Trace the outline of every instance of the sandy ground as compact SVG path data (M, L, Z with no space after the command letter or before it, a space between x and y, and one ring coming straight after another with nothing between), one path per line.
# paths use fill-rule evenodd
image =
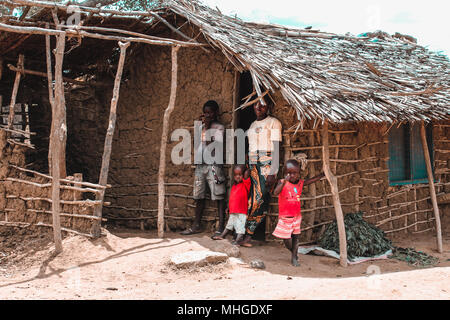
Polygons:
M289 264L289 252L277 243L264 244L258 243L252 248L241 248L241 258L245 263L228 262L223 264L195 269L177 270L167 264L171 255L192 250L215 250L224 244L210 239L208 234L186 236L170 233L163 239L157 238L155 232L140 232L132 230L109 230L105 237L93 241L79 236L69 236L64 239L64 253L54 257L50 235L30 235L23 231L14 231L0 237L0 299L450 299L450 235L444 235L444 254L438 254L435 250L435 238L428 234L395 241L396 245L406 247L414 245L417 250L422 250L439 258L440 262L436 267L419 269L397 260L385 260L360 264L342 268L336 259L320 256L300 255L301 267L295 268ZM265 270L251 269L247 263L257 258L263 260L266 266ZM17 237L25 240L18 244ZM367 275L379 271L378 275Z

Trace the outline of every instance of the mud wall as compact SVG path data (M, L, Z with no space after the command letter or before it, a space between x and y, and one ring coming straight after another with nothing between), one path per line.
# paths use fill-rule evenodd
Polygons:
M26 156L29 148L19 145L10 144L6 140L6 132L0 129L0 159L1 163L0 176L0 225L25 227L30 226L39 226L50 230L52 225L51 198L51 178L18 169L26 167ZM89 201L83 203L83 194L80 192L61 189L61 227L76 232L87 234L91 234L93 207ZM66 177L70 180L74 177Z
M364 217L370 222L378 226L391 236L412 233L420 233L434 230L434 217L428 184L419 184L399 186L390 186L388 178L388 163L389 157L387 132L390 124L360 123L330 125L329 137L331 169L337 177L341 203L344 213L364 211ZM273 114L283 122L283 149L285 158L291 158L300 153L306 153L308 160L308 165L302 174L304 179L322 173L322 155L320 125L316 129L313 122L306 122L303 129L294 134L295 130L287 130L297 124L296 115L284 101L280 95L275 95L276 107ZM315 240L324 230L328 222L335 219L330 188L326 179L322 180L305 188L303 192L302 212L303 216L302 229L306 231L302 235L302 242ZM450 207L448 203L448 196L450 189L449 167L450 163L449 150L449 121L433 122L433 154L436 183L436 190L442 221L447 221L450 214ZM267 235L275 227L277 219L277 198L273 198L272 211L267 228Z
M134 60L129 71L129 80L122 85L118 104L117 123L114 137L109 177L108 181L113 187L106 192L106 200L112 204L104 209L105 216L112 222L129 227L136 227L144 229L156 227L157 191L157 176L159 165L160 145L163 115L169 101L171 74L171 49L145 45L138 54L134 55ZM185 128L193 134L194 121L202 114L202 106L208 99L216 100L220 107L220 120L226 127L230 127L232 118L234 71L223 55L213 51L207 53L197 48L181 48L178 54L178 83L176 103L170 122L170 133L179 128ZM190 164L174 165L171 161L171 150L179 142L170 140L167 147L166 188L167 197L166 204L167 227L172 230L185 228L190 225L194 214L194 203L192 196L194 169ZM207 201L204 219L206 229L211 228L215 223L217 211L213 204ZM103 151L103 144L98 144L97 151Z

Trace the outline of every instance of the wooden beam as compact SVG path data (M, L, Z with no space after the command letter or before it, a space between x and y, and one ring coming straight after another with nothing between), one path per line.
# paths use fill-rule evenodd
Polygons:
M126 50L130 44L129 42L123 43L119 41L120 52L120 56L116 73L113 92L110 109L109 122L105 139L103 156L102 157L102 162L99 180L99 185L106 186L107 184L110 160L112 148L113 137L115 129L117 114L117 105L119 97L120 86L126 54ZM101 235L101 220L97 220L93 226L93 235L97 237ZM100 218L102 217L102 205L95 207L94 215ZM105 189L101 189L103 190L96 196L96 200L99 200L103 203L105 193Z
M78 30L96 31L100 32L117 33L133 36L138 38L145 39L161 41L167 41L173 44L182 46L187 44L192 45L192 43L188 43L184 41L180 41L172 39L164 38L131 31L113 28L109 28L93 26L71 26L61 25L62 28ZM195 42L195 44L200 45L199 43Z
M67 29L66 33L71 36L75 37L79 36L84 37L88 37L97 39L118 41L127 42L133 42L144 43L153 45L170 46L175 46L198 47L202 47L207 45L203 44L192 42L184 42L178 41L175 43L174 41L168 40L162 38L158 40L153 40L144 38L132 37L125 37L119 36L107 35L79 30L73 29Z
M66 34L75 37L88 37L97 39L118 41L129 42L133 42L144 43L153 45L170 46L200 47L204 50L207 50L204 47L208 45L196 42L185 42L177 40L168 39L164 38L160 38L157 40L148 39L148 37L144 38L136 37L127 37L108 35L101 34L92 32L87 32L79 29L73 28L71 29L67 29ZM57 35L64 34L64 32L59 30L47 29L38 27L16 26L8 25L0 22L0 31L4 31L8 32L28 34ZM66 27L64 26L58 25L57 28Z
M338 188L337 179L331 171L330 166L329 150L328 129L328 122L325 120L322 129L323 155L323 169L327 179L330 185L331 189L333 204L335 211L339 235L340 253L340 262L341 266L346 267L347 265L347 246L345 226L344 221L344 217L340 201Z
M178 67L177 54L180 47L176 46L177 47L172 47L172 58L171 81L171 89L169 103L167 108L165 111L163 121L163 127L161 139L160 154L159 168L158 177L158 218L157 222L158 230L158 237L164 237L164 207L165 191L164 180L166 164L166 153L168 136L170 116L175 106L176 95L177 85L177 75Z
M0 3L6 5L8 4L18 6L26 6L37 7L61 10L67 12L71 7L67 4L47 1L25 0L15 0L11 1L3 0ZM80 10L81 13L106 14L113 14L119 16L124 16L128 17L133 16L143 16L150 17L152 16L151 12L147 11L124 11L109 9L88 7L84 6L77 6Z
M23 74L33 75L43 77L48 77L48 74L44 72L35 71L26 69L20 69L11 65L12 64L8 64L8 68L13 71L22 73ZM100 83L93 81L88 81L90 82L85 81L81 81L72 79L71 78L63 77L63 81L68 83L77 84L75 85L90 86L90 85L97 86L106 86L106 83ZM46 37L50 37L47 34Z
M53 169L52 174L53 178L52 183L52 203L53 225L53 229L55 245L55 252L59 253L63 251L61 234L60 213L60 169L62 153L66 151L63 147L63 143L67 134L65 124L63 117L65 118L65 108L64 91L62 75L62 68L64 55L65 41L65 35L60 35L57 39L55 55L55 89L54 93L55 101L54 100L55 108L54 117L52 117L52 125L55 129L52 134L52 140L53 138L51 164Z
M17 98L18 89L20 84L21 74L20 72L16 72L15 80L14 83L11 97L10 102L9 112L8 119L8 129L12 130L14 125L15 110L16 96ZM17 66L20 70L24 68L24 55L20 53L18 60Z
M423 119L421 122L421 137L423 150L426 164L429 187L431 199L433 207L433 210L435 218L436 229L437 239L436 238L437 244L437 249L439 253L443 252L442 236L441 227L440 216L435 189L434 183L434 179L429 151L426 136L425 125Z
M53 35L59 35L64 34L64 32L56 30L40 28L38 27L29 27L15 26L9 25L2 23L0 23L0 31L12 32L15 33L32 34Z

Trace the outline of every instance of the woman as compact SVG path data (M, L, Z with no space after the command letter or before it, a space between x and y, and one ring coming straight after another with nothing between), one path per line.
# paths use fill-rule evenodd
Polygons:
M269 208L270 198L270 193L276 181L276 177L279 167L279 148L282 137L282 127L281 122L277 119L268 115L269 108L274 103L269 99L265 99L268 100L264 106L260 99L254 106L254 111L256 115L256 119L251 125L248 131L249 153L249 160L251 175L252 186L250 191L249 206L246 227L246 235L242 244L244 246L251 247L250 240L256 229L264 220Z

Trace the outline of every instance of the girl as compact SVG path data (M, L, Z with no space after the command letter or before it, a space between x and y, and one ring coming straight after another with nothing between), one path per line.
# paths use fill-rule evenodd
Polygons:
M217 240L221 240L225 238L229 232L235 230L237 237L233 244L241 244L245 233L245 226L247 217L248 197L251 182L249 176L249 170L246 170L245 165L236 165L233 170L234 182L230 193L229 202L229 220L222 234L213 236L212 239Z
M291 251L291 262L293 266L299 266L298 259L298 243L302 216L301 215L300 197L304 186L316 182L325 176L324 173L312 178L305 180L300 180L300 166L297 160L288 160L285 165L285 170L286 174L285 179L281 179L275 189L274 195L278 196L279 212L279 216L278 223L273 233L274 236L283 239L287 249Z

